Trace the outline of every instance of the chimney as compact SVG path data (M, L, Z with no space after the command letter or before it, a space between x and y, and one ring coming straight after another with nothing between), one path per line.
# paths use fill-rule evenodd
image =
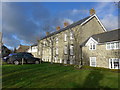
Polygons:
M64 27L68 26L70 24L68 22L64 22Z
M46 32L46 36L50 35L49 34L49 32Z
M60 30L60 26L59 26L55 28L57 29L55 30Z
M90 15L92 15L96 13L96 12L93 7L91 10L90 8Z

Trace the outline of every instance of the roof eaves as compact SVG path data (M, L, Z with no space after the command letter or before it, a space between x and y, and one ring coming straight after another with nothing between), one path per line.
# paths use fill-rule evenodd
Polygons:
M59 33L63 31L68 30L68 29L78 25L82 25L80 24L91 17L92 16L89 16L76 22L68 26L63 28L58 31L52 33L47 36L46 36L39 40L42 40L46 38Z

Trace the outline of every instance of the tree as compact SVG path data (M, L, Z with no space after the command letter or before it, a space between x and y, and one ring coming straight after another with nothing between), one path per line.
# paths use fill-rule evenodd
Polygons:
M74 43L74 48L75 60L75 64L78 64L80 67L82 64L82 47L80 47L80 41L82 40L82 36L81 38L80 33L82 33L82 29L81 27L76 27L74 31L73 30L73 35L74 41L73 39ZM81 32L79 31L80 29L81 31ZM80 61L81 62L78 61L79 59ZM79 50L78 51L78 49L79 49Z
M43 56L43 48L45 48L50 49L51 53L51 64L53 64L53 56L54 52L53 54L54 48L54 43L55 37L52 36L43 40L38 41L40 42L41 50L41 59ZM44 42L45 42L45 43L44 44Z

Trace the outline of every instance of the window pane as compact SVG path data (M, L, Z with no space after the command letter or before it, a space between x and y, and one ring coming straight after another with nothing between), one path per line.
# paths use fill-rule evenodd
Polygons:
M67 41L67 34L65 34L64 37L64 41Z
M64 54L67 54L67 46L65 46L64 49Z
M73 45L71 45L70 48L70 55L73 55Z
M107 49L110 49L110 43L107 43Z
M119 42L116 42L116 49L119 49Z
M114 49L114 43L111 43L111 49Z

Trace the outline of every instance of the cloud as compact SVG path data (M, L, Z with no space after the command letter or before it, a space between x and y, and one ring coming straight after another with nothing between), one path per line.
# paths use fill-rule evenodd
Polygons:
M76 9L72 9L74 10L70 10L72 16L73 15L79 14L80 15L85 14L89 12L89 10L84 10Z
M107 14L109 15L104 16L102 20L101 19L102 22L108 30L111 30L119 28L118 27L118 17L111 14Z
M78 9L64 10L60 12L56 12L58 13L53 16L51 14L49 10L42 5L42 3L5 3L4 1L2 8L2 23L3 37L3 41L7 46L12 47L16 47L20 44L30 45L36 42L36 39L41 39L39 38L45 36L45 33L46 31L53 32L56 30L56 26L60 26L62 28L65 21L69 22L71 24L75 21L77 21L89 15L89 10L85 9L85 10ZM107 28L109 30L116 28L118 24L117 24L118 22L117 14L114 14L115 10L116 10L114 6L108 3L101 3L97 4L95 9L97 13L97 14L102 22ZM112 6L109 6L110 5Z
M105 3L100 3L95 6L97 7L96 10L97 14L100 18L101 21L108 31L111 30L119 28L118 25L118 10L117 6L114 6L116 5L112 2L113 3L103 2Z
M63 17L62 18L58 16L54 17L51 17L49 10L42 6L42 4L32 3L26 3L28 4L22 3L3 3L2 9L2 18L3 40L4 44L10 47L16 47L20 44L30 45L31 44L36 43L37 39L41 39L39 38L45 36L45 32L48 31L50 32L55 31L56 27L56 26L61 25L62 28L65 21L68 21L70 24L74 22L70 19Z
M39 36L40 38L40 33L43 32L40 28L38 23L43 22L48 16L49 18L49 13L42 5L34 4L29 3L28 6L24 5L25 4L15 3L3 3L2 10L3 8L2 13L3 18L2 19L3 23L2 21L3 31L3 41L7 46L16 47L21 43L24 44L30 44L36 42L36 40ZM12 36L16 36L18 38L16 38Z

